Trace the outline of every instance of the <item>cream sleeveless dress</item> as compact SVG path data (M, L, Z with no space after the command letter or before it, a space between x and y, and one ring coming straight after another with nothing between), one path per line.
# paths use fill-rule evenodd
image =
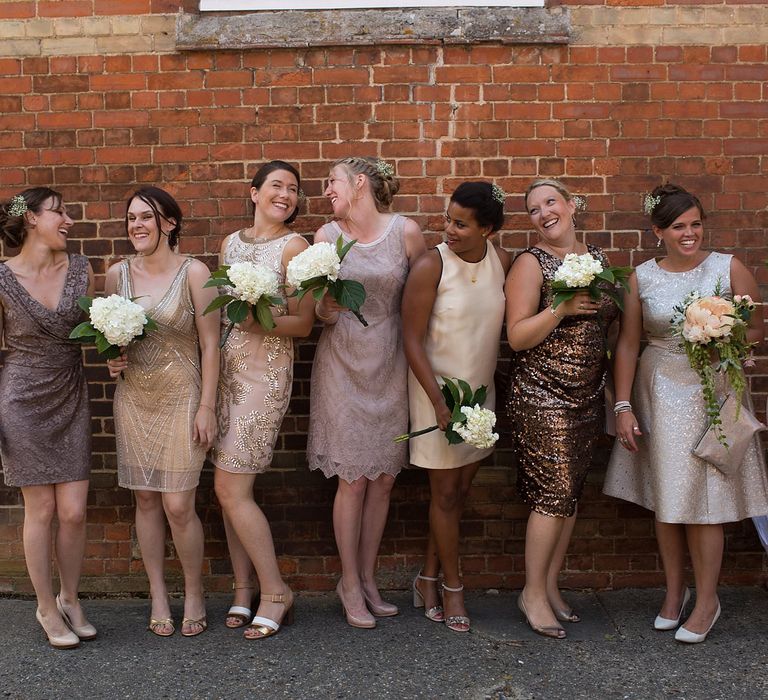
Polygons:
M483 384L489 388L483 408L495 410L494 374L498 356L501 330L505 312L504 271L493 245L486 240L486 254L480 262L473 263L465 261L452 252L446 243L436 246L442 261L442 271L425 341L425 349L439 385L443 383L441 377L464 379L474 390ZM442 431L438 430L410 439L410 461L413 465L430 469L452 469L479 461L492 453L493 448L481 450L463 443L450 445ZM432 426L436 421L434 408L422 386L409 369L408 386L411 432Z
M114 408L119 484L125 488L165 492L181 492L197 487L206 452L192 439L195 416L199 406L201 387L201 372L198 337L187 276L191 259L187 258L180 267L172 283L160 301L146 312L157 324L157 330L149 331L145 338L131 342L127 348L128 366L124 373L124 379L118 379L114 401ZM130 298L135 296L131 280L129 261L125 259L119 267L118 294Z
M632 403L643 435L638 439L639 452L632 453L615 443L608 467L604 489L605 493L640 505L652 511L661 523L712 524L736 521L753 516L768 514L768 480L762 449L757 437L749 448L739 471L727 477L713 466L693 455L691 451L708 424L699 377L691 368L679 338L672 336L670 323L674 306L692 291L697 290L703 295L712 294L718 281L727 294L731 294L730 275L731 255L713 252L694 270L677 273L665 271L653 259L641 264L636 271L644 328L649 341L639 360L633 388Z
M213 448L211 458L216 467L229 472L256 474L266 471L272 462L274 448L282 422L290 400L293 377L294 344L292 338L257 334L241 331L234 327L222 349L217 401L218 438ZM264 265L278 274L282 285L285 280L285 271L282 265L283 252L287 243L299 234L292 233L264 243L244 240L241 230L227 240L222 260L227 266L240 261ZM273 307L274 317L285 313L284 307ZM222 333L229 322L222 313ZM285 294L282 290L277 294L285 301Z

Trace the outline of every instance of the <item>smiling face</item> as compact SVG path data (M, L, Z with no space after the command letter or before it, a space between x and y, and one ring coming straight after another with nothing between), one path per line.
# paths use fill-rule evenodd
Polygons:
M678 260L694 260L699 257L701 245L703 241L704 229L700 210L694 206L687 210L677 218L666 228L653 227L654 234L664 242L668 256Z
M542 239L546 242L555 245L568 243L568 238L574 234L573 216L575 212L575 204L572 200L568 200L554 187L550 185L542 185L533 189L529 194L526 201L527 208L532 225Z
M161 234L166 234L174 228L176 222L160 217L160 228L158 228L157 218L151 206L139 197L134 197L129 204L126 216L126 225L129 238L137 254L144 255L151 255L159 247Z
M61 201L53 197L49 197L41 206L39 211L29 215L29 221L34 224L34 229L40 241L54 251L65 251L67 246L67 233L73 222L67 213L66 208Z
M333 210L334 216L341 219L347 218L352 207L353 202L357 197L361 186L365 184L365 175L356 175L351 177L349 171L339 164L331 170L329 176L327 186L323 194L330 200Z
M299 184L294 174L288 170L273 170L257 190L256 186L251 188L251 198L256 208L267 220L277 222L284 222L291 216L298 206L299 194Z
M451 250L460 257L474 261L477 257L481 258L485 254L486 246L485 242L487 237L491 232L491 226L480 226L475 218L475 213L473 209L463 207L455 202L450 201L445 217L446 221L444 237L446 243Z

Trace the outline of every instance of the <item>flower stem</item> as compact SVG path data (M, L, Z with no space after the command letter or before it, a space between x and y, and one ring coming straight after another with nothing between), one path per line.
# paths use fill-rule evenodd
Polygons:
M395 442L403 442L415 437L431 432L439 428L438 424L430 427L417 431L405 434L399 436L394 439Z

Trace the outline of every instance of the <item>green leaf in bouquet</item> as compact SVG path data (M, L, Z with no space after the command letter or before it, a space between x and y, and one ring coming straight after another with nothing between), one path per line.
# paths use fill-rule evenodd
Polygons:
M221 265L218 269L211 273L211 277L219 279L224 278L228 278L228 272L231 266L229 265Z
M270 306L274 306L277 307L282 306L286 306L282 298L275 296L267 296L263 298L268 300Z
M158 326L156 322L153 318L148 316L147 318L147 322L144 326L144 332L149 331L153 331L158 329Z
M440 388L441 392L445 399L447 407L452 411L455 403L453 396L447 384L443 384Z
M597 300L601 297L601 292L605 291L604 288L599 287L597 284L591 284L587 290L591 299Z
M313 298L317 303L321 300L323 296L325 291L325 287L317 287L311 291Z
M326 276L320 276L311 278L302 282L299 288L294 290L289 296L297 296L299 302L305 294L311 291L313 292L313 296L317 299L315 292L315 290L320 289L321 291L325 289L327 282Z
M463 442L463 438L454 430L453 430L452 424L446 429L445 434L449 444L459 444Z
M97 351L101 354L106 356L107 351L112 347L114 347L101 332L97 332L95 339L95 344Z
M561 304L573 298L576 294L577 290L569 289L560 291L556 291L553 296L553 301L552 306L553 310L558 308L557 307Z
M234 300L227 307L227 318L233 323L238 324L243 322L247 316L249 311L249 306L248 302L241 300Z
M614 289L605 289L605 288L601 290L603 294L611 299L616 305L620 311L623 311L623 300L620 294Z
M68 338L70 339L78 340L82 342L88 342L95 338L97 332L90 322L86 321L79 324L72 330Z
M451 421L454 423L465 423L466 419L465 415L461 412L462 406L461 404L456 404L453 409L451 417Z
M204 315L216 310L235 300L235 297L228 295L221 295L214 298L204 311L203 314Z
M477 390L471 400L469 405L478 405L482 406L486 400L487 394L487 386L481 385Z
M337 239L337 254L341 262L352 247L358 240L354 239L342 246L342 238L340 235Z
M203 286L205 288L225 286L232 286L230 281L227 277L223 278L215 278L211 277L213 278L209 278Z
M471 402L473 392L470 386L466 381L461 379L457 379L458 385L462 392L461 403L463 405L470 405L470 400Z
M446 377L441 377L444 383L442 388L445 396L445 391L446 387L450 396L450 403L448 403L448 407L452 410L456 406L461 404L459 390L452 380Z
M334 299L341 305L349 309L366 328L368 324L361 313L360 309L366 298L366 293L362 284L355 280L345 280L339 279L329 285L329 292Z
M251 306L251 310L252 314L265 331L270 331L276 326L268 299L261 297L256 305Z
M84 311L89 313L91 306L93 302L93 298L88 296L82 296L77 299L77 305Z

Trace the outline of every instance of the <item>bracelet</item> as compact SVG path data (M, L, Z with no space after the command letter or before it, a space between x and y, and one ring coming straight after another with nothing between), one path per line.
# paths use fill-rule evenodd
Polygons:
M631 403L628 401L617 401L614 406L614 414L617 415L624 412L632 412L633 410Z
M211 406L200 402L199 407L203 407L207 408L213 412L215 413L215 409Z
M315 315L318 319L319 320L323 322L327 322L331 320L331 316L322 316L319 311L319 307L320 303L319 300L315 305Z
M551 314L559 321L562 321L564 317L558 314L552 306L549 306L548 309Z

